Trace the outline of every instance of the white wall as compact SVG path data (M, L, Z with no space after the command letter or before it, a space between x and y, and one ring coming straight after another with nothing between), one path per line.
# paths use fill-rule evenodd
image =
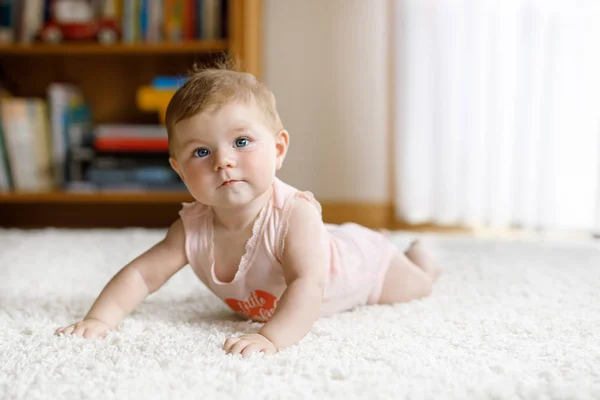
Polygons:
M264 45L263 78L277 97L279 111L284 125L290 133L291 143L288 156L279 177L299 189L312 191L320 201L365 202L384 203L390 201L388 104L388 30L387 17L389 5L387 0L264 0Z

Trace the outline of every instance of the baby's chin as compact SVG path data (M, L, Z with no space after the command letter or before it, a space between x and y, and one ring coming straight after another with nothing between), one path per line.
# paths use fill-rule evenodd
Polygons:
M202 203L216 208L227 209L234 209L246 206L250 204L260 196L250 190L246 190L239 188L234 189L230 187L227 188L220 188L211 196L202 196L196 197L196 200Z

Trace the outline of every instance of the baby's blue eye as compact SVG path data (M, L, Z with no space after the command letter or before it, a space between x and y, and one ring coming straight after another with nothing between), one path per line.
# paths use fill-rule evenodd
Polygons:
M248 145L249 141L247 138L240 138L236 140L235 145L237 147L244 147Z
M194 156L200 158L202 158L207 156L211 153L210 152L208 149L204 148L199 148L194 150Z

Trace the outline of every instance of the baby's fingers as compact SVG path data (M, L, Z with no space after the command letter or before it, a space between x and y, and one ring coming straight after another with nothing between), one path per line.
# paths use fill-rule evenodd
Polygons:
M226 340L223 347L223 349L227 352L229 352L233 345L239 341L240 340L239 337L231 337L227 339Z
M67 335L72 333L75 327L74 325L69 325L69 326L61 328L60 327L60 332L57 333L62 334Z
M83 338L90 339L105 338L108 332L105 330L101 329L97 329L87 328L83 334Z
M233 355L240 354L246 347L250 345L249 341L243 340L239 340L232 346L229 352L229 353Z
M82 324L78 324L74 329L72 333L75 336L82 336L86 329L84 325Z
M268 355L273 355L277 353L277 352L278 351L271 347L265 347L261 349L262 352Z
M253 353L260 352L263 348L262 344L256 343L252 343L245 347L241 352L241 353L244 358L249 356Z

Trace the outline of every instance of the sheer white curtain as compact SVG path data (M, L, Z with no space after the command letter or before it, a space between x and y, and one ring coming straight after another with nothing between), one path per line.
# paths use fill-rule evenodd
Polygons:
M600 227L599 203L600 167L598 160L600 151L600 0L393 0L393 99L394 117L395 202L398 218L413 223L431 222L442 225L539 228L594 229Z

